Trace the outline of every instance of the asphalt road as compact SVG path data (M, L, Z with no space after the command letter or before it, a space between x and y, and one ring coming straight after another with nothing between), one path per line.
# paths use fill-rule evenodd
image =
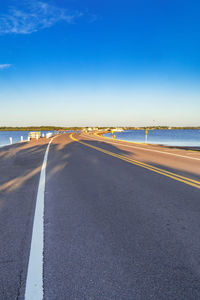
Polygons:
M16 144L11 146L0 148L0 300L23 299L29 254L31 239L33 218L34 214L36 198L41 166L46 148L46 141L44 142Z
M83 145L65 134L54 139L49 152L46 176L44 228L44 299L98 300L145 299L200 299L200 186L200 153L154 146L134 145L122 142L115 143L100 137L74 135ZM41 167L47 142L39 142L2 148L0 152L0 274L0 299L24 299L24 294L35 204Z

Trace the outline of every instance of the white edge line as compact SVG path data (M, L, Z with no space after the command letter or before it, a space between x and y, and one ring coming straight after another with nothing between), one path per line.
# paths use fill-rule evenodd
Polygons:
M102 138L98 140L100 141L104 140L107 143L112 144L116 144L120 146L120 145L131 148L140 149L147 151L162 153L163 154L176 156L184 158L196 160L200 160L200 158L191 157L177 154L168 152L165 152L157 150L143 148L141 147L137 147L132 145L122 144L120 140L120 143L118 143L117 139L116 142L107 141L107 139ZM83 136L93 140L95 140L95 137L93 138L89 136L83 135ZM97 137L96 140L98 141Z
M43 300L43 261L44 239L44 202L45 184L46 170L48 154L50 145L55 137L53 137L50 141L48 145L45 153L40 175L39 183L38 188L34 218L32 234L32 238L30 252L27 275L25 293L25 300Z

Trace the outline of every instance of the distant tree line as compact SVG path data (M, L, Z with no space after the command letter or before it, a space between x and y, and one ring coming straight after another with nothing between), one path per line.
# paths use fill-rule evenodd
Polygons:
M0 127L0 131L46 131L63 130L79 130L82 128L78 127L67 127L51 126L31 126L27 127Z
M0 131L45 131L64 130L81 130L84 128L90 128L88 127L68 127L50 126L37 126L19 127L9 127L3 126L5 127L0 127ZM130 127L125 126L127 127L119 127L122 128L125 130L142 130L146 129L153 130L160 129L158 130L167 129L200 129L200 126L192 126L182 127L164 126L154 126L136 127ZM98 126L97 128L102 130L110 128L111 129L117 128L115 127L102 127Z
M174 129L200 129L200 126L194 127L186 126L188 127L181 127L165 126L148 126L144 127L123 127L123 129L128 130L143 130L147 129L152 130L157 130L155 129L159 130Z

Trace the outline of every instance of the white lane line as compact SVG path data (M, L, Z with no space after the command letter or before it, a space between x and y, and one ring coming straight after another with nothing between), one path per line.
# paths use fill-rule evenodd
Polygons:
M112 144L116 144L120 146L120 145L131 148L140 149L147 151L154 152L162 153L163 154L176 156L184 158L196 160L200 160L200 158L193 157L187 156L182 155L168 152L161 151L152 149L148 149L136 146L130 145L119 143L118 143L116 139L116 142L107 141L107 138L103 138L99 139L90 137L85 135L83 135L84 137L94 140L101 141L105 141L107 143ZM121 143L121 140L120 141Z
M43 300L43 262L44 240L44 202L45 184L46 170L48 154L51 142L55 138L52 138L49 143L46 150L41 170L37 195L35 211L33 226L31 246L29 260L27 275L25 294L25 300Z

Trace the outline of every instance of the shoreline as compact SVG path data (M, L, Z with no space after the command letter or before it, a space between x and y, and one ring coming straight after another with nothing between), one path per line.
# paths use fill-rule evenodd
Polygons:
M104 136L105 133L109 133L107 131L106 132L96 133L95 134L109 140L114 141L125 142L135 144L140 144L145 146L148 145L155 146L159 146L165 148L176 149L180 149L184 150L191 151L199 152L200 150L200 146L180 146L168 145L153 143L148 143L140 142L130 141L118 139L117 138L113 139L114 138Z
M29 126L25 127L0 127L0 132L11 131L55 131L59 130L64 131L75 130L73 131L86 129L90 127L95 127L93 126L79 127L69 127L51 126ZM139 127L121 127L124 131L129 130L147 130L145 129L152 130L200 130L200 126L185 126L181 127L171 126L143 126ZM108 127L110 126L104 127L106 126L102 127L95 126L96 127L100 130L104 130L107 128L113 129L114 128L119 128L119 126L115 127Z

